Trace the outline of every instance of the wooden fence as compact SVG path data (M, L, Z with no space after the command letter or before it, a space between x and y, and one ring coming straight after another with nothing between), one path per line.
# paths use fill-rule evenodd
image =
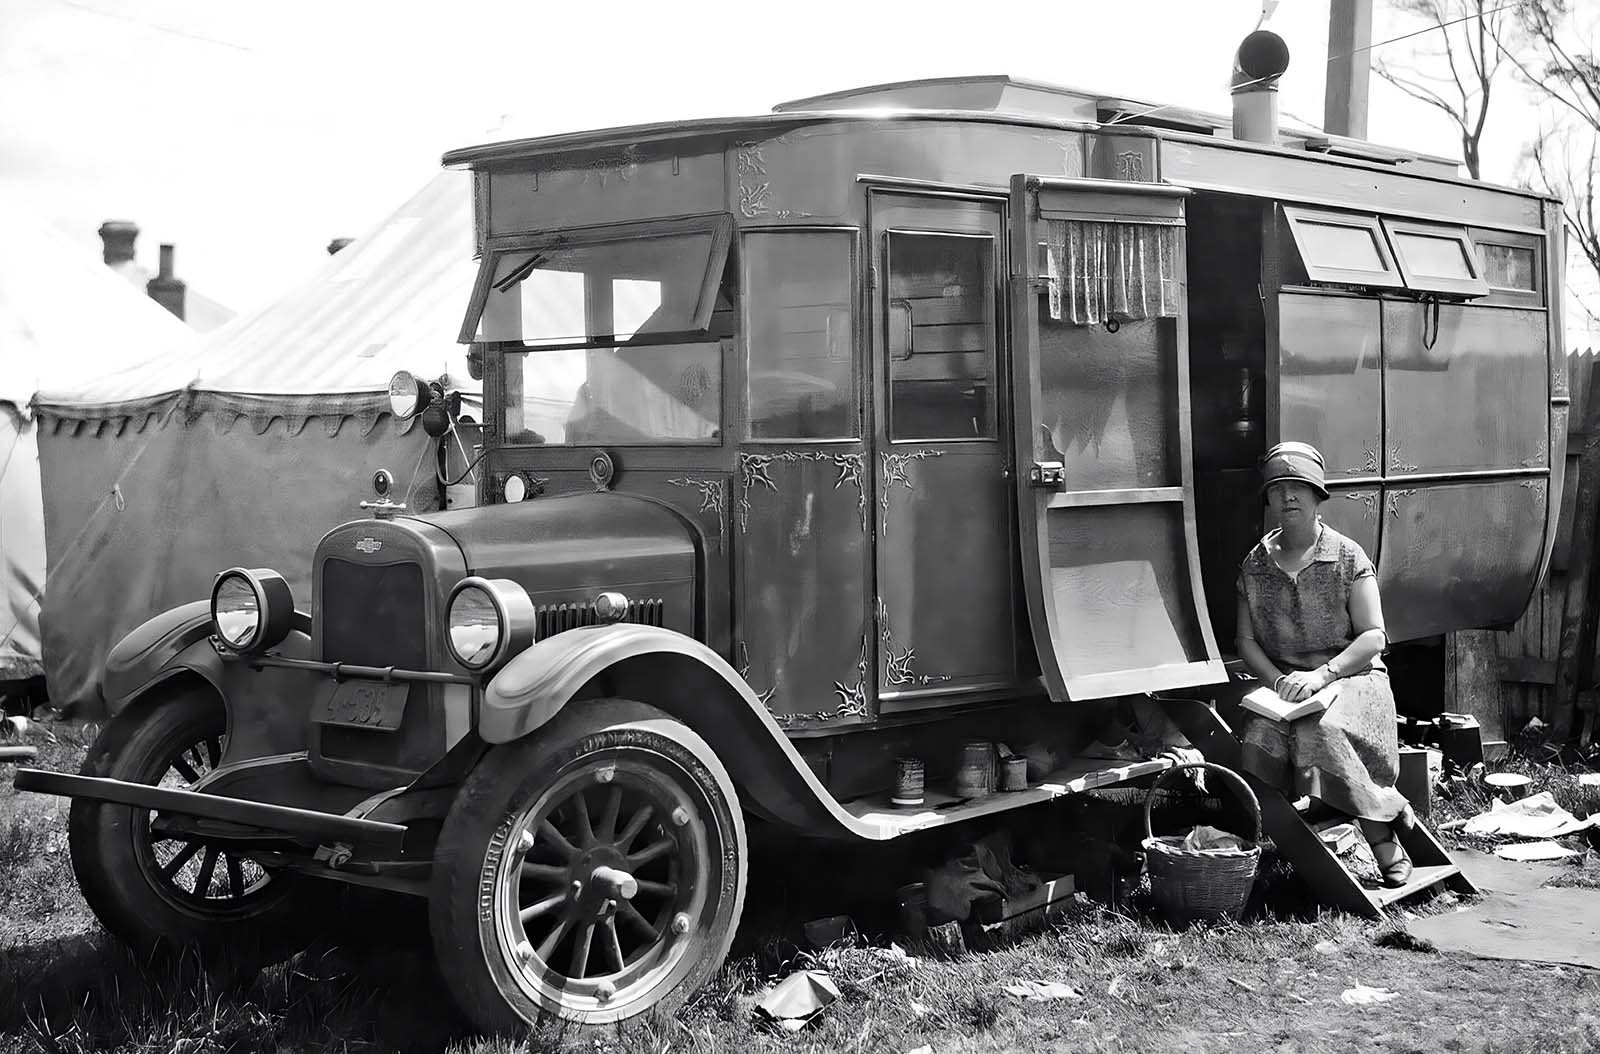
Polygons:
M1508 631L1471 630L1448 635L1445 648L1445 708L1478 716L1488 749L1514 735L1535 716L1549 726L1549 737L1559 743L1575 738L1585 745L1595 736L1597 649L1600 644L1600 555L1595 552L1600 504L1600 370L1596 370L1597 350L1586 349L1568 354L1570 406L1561 505L1549 571L1522 618Z

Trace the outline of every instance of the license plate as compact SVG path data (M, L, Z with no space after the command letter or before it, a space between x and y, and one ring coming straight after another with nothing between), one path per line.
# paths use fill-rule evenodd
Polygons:
M392 731L400 728L409 691L409 684L368 681L346 681L332 685L332 691L324 694L314 709L313 720L321 724L373 730Z

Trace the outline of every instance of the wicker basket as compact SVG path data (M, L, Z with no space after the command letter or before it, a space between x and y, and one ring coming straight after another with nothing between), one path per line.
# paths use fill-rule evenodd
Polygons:
M1260 857L1260 847L1253 844L1245 850L1187 850L1155 837L1150 824L1157 791L1172 775L1187 769L1200 768L1216 774L1231 786L1249 809L1253 827L1250 842L1260 842L1261 818L1258 799L1243 779L1232 770L1206 761L1175 766L1156 777L1146 801L1144 850L1153 900L1164 915L1174 924L1204 919L1238 918L1243 911L1252 888Z

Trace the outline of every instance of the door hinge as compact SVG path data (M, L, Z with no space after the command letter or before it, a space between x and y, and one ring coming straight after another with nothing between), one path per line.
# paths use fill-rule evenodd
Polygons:
M1035 462L1029 470L1028 482L1030 487L1042 489L1053 489L1060 490L1065 488L1064 466L1062 462L1051 461L1049 462Z

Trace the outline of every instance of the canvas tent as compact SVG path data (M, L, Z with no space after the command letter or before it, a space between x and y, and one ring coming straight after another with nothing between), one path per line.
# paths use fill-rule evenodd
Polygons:
M300 606L310 607L310 557L322 533L358 515L376 469L390 469L412 510L438 507L433 442L414 421L396 422L388 412L387 381L398 368L474 388L456 337L475 273L468 176L442 172L378 227L331 258L310 281L272 304L205 336L191 353L161 357L89 382L42 388L36 398L50 583L41 614L45 659L54 705L92 712L101 705L100 672L106 653L121 636L155 613L208 595L213 575L231 566L271 566L287 576Z
M71 387L118 368L119 364L165 356L187 357L196 337L178 319L102 265L98 258L10 210L3 218L6 235L0 242L0 681L27 678L43 673L38 603L46 582L46 546L37 431L28 405L39 387Z

